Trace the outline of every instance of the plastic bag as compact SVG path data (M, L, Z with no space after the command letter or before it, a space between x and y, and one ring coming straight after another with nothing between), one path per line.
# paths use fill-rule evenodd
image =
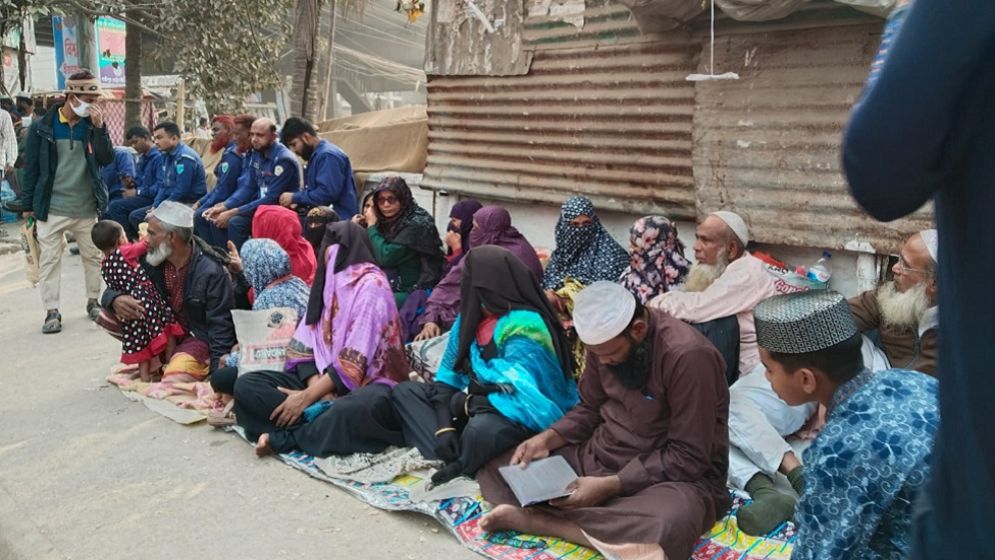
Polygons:
M37 226L34 217L27 219L20 229L21 235L21 245L25 255L25 271L27 279L33 287L37 285L39 281L39 258L40 252L37 237Z
M279 371L284 369L286 358L286 349L295 332L298 318L296 310L291 308L272 308L254 311L236 310L231 311L239 347L239 360L238 365L239 375L252 371L270 370Z

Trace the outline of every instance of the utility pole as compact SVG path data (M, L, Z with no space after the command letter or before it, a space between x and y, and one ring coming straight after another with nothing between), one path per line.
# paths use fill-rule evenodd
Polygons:
M98 53L96 41L96 33L93 19L88 15L78 11L75 16L77 33L78 47L78 58L80 67L89 71L95 76L99 76Z
M176 123L180 130L181 134L185 132L185 111L186 91L185 80L181 77L178 82L176 90Z
M326 34L328 42L325 55L326 63L325 78L322 90L323 94L321 97L321 106L318 113L323 121L336 118L337 104L334 70L334 48L336 36L336 23L337 19L336 14L337 0L327 0L329 4L329 32Z

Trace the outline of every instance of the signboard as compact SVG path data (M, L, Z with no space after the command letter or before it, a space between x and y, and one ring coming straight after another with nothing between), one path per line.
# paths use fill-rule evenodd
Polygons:
M52 16L56 63L56 84L58 90L64 90L67 77L80 70L78 36L75 19L71 17Z
M98 55L99 77L102 84L113 86L123 86L125 82L126 25L123 21L108 17L98 17L95 24Z

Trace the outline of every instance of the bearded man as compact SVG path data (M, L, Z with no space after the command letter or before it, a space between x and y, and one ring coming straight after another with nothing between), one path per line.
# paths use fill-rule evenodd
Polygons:
M749 232L744 220L734 212L718 211L708 215L697 228L694 249L696 263L691 269L683 292L674 291L660 295L649 303L650 307L661 310L676 318L695 324L706 323L731 316L736 316L739 329L739 376L747 375L760 363L752 311L760 301L777 294L783 286L777 283L777 278L766 270L764 263L745 250L749 242Z
M849 304L859 330L865 333L877 331L880 345L884 351L892 367L919 371L933 376L937 376L938 309L937 305L938 291L936 275L938 243L937 230L925 230L910 237L901 249L899 260L893 267L894 280L849 300Z
M483 496L496 507L481 519L480 526L489 532L511 529L530 534L550 535L593 548L609 558L688 559L698 538L725 514L730 504L726 483L728 448L727 424L728 390L723 375L725 365L716 349L692 327L657 310L644 309L626 289L617 283L598 281L584 289L574 298L573 321L579 338L588 346L584 373L578 384L582 401L548 429L520 444L516 449L494 460L477 474ZM561 455L579 476L568 488L569 496L523 509L500 475L499 468L508 464L523 465L553 455Z
M226 115L214 116L211 129L213 134L210 150L212 154L220 150L224 150L219 163L214 167L215 187L194 205L195 215L194 222L196 235L214 246L225 247L228 240L227 232L214 227L204 216L205 212L210 211L233 195L239 185L239 181L243 174L246 155L251 149L249 138L249 130L255 119L252 115L241 115L236 118Z
M193 236L193 210L184 204L172 201L165 201L153 211L148 220L148 253L139 262L164 300L169 304L176 319L189 335L178 340L175 350L164 369L163 379L175 381L203 381L218 365L219 360L231 351L236 342L233 322L230 311L234 306L233 284L221 258ZM111 313L119 320L138 320L144 317L145 310L137 299L128 294L106 289L101 304L107 313ZM102 315L98 323L114 335L115 324Z

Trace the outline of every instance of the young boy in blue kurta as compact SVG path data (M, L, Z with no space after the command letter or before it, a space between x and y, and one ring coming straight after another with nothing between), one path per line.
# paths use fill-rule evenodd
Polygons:
M754 311L761 357L775 392L791 406L816 401L826 407L827 424L804 456L806 468L804 489L796 514L798 536L793 553L793 559L906 558L911 552L913 503L930 475L929 459L939 418L936 378L918 372L894 369L874 374L864 367L861 352L862 340L845 299L833 291L815 291L770 298L760 303Z

